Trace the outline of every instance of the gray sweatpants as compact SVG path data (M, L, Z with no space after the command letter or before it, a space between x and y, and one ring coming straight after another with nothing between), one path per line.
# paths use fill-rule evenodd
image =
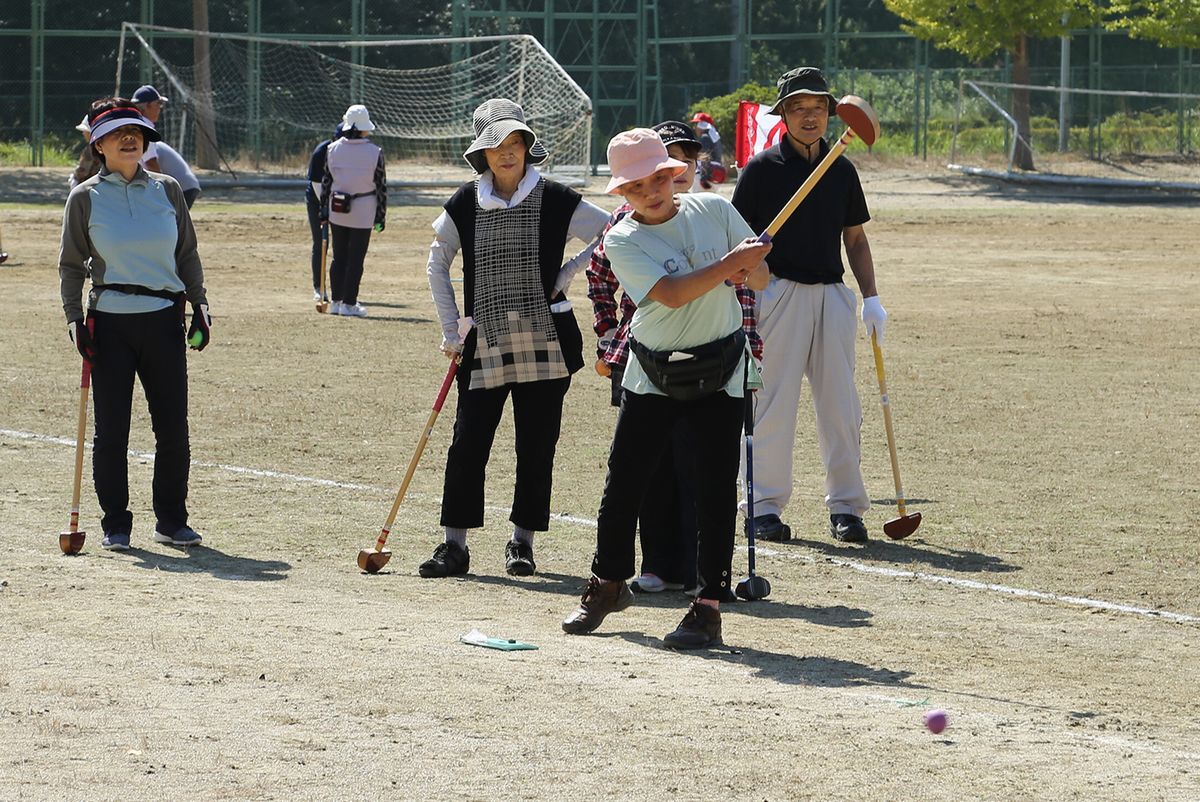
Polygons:
M856 295L846 284L808 285L773 277L767 289L757 294L758 330L764 339L763 388L756 392L754 452L754 515L781 514L791 498L793 487L793 456L798 409L803 379L807 376L811 389L821 456L826 472L826 504L831 514L846 513L862 516L870 506L860 469L862 412L854 381L854 350L857 331ZM745 454L742 450L743 499L740 508L745 511L744 468Z

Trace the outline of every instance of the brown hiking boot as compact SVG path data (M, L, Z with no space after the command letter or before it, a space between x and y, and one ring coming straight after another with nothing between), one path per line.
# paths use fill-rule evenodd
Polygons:
M720 645L722 641L721 617L719 610L695 600L676 629L664 637L664 644L668 647L676 649L694 649Z
M562 629L569 634L585 634L596 630L608 614L625 610L633 603L633 595L626 582L622 581L603 582L592 575L583 593L579 607L562 622Z

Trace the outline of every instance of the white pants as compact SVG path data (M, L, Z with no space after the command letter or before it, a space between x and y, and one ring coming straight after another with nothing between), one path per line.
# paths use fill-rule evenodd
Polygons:
M862 517L870 505L860 470L862 412L854 381L854 350L857 331L856 294L844 284L808 285L772 277L768 288L757 295L758 329L764 340L763 389L756 391L753 449L754 515L781 514L791 498L793 487L793 456L798 409L803 379L807 376L811 388L821 455L826 472L826 504L831 514L847 513ZM742 450L743 503L739 506L745 511L744 472L745 454Z

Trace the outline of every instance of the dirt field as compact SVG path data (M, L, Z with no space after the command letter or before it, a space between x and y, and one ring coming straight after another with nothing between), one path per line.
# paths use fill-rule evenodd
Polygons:
M880 527L896 510L870 349L859 340L865 476L875 502L864 549L830 541L810 412L799 421L795 499L786 514L801 540L760 551L760 570L774 585L769 601L723 606L726 649L677 655L660 644L686 608L681 594L644 598L589 637L566 637L558 629L587 576L613 415L603 381L581 372L572 384L557 464L552 530L536 540L539 575L523 581L503 573L513 466L510 420L500 431L490 468L488 527L471 538L473 574L464 580L421 580L414 569L440 539L436 516L452 412L439 421L393 533L388 572L366 577L353 560L382 524L445 369L423 267L440 193L407 196L372 241L363 288L368 320L318 317L310 304L304 207L272 193L204 196L194 211L215 321L213 346L189 357L193 459L190 510L206 546L186 552L153 543L149 492L153 439L139 390L130 457L135 550L103 553L95 495L85 481L83 517L89 540L82 556L62 557L55 538L68 522L79 364L64 332L55 272L62 174L0 170L0 229L10 260L0 268L0 612L0 800L696 799L1200 800L1200 545L1200 414L1196 405L1197 207L1181 201L1135 204L999 187L938 170L863 165L882 300L891 315L885 353L906 491L925 522L909 541L886 542ZM538 644L538 651L498 652L459 644L459 636L474 629ZM922 714L943 707L951 724L940 736L922 729ZM583 280L571 290L584 331L591 330Z

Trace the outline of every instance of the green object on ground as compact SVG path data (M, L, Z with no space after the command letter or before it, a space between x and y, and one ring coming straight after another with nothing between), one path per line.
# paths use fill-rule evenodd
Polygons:
M471 632L461 636L459 641L465 644L506 651L529 650L535 650L539 648L535 645L507 638L488 637L477 630L472 630Z

